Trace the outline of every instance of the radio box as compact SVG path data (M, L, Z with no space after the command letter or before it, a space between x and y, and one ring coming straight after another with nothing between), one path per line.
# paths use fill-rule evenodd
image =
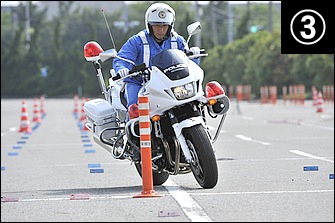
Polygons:
M87 127L94 133L96 137L100 138L100 133L107 128L117 127L116 116L116 111L112 106L110 103L103 99L94 99L89 101L84 104L84 112L85 110L88 125ZM109 139L116 136L116 130L112 130L110 129L103 132L103 138L105 139Z

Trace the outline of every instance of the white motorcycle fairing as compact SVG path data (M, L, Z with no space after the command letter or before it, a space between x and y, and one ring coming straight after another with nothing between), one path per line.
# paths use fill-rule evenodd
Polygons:
M149 96L150 116L157 115L161 115L167 110L173 107L181 105L195 100L199 100L204 97L204 93L202 89L203 75L204 77L203 70L199 66L188 58L183 52L179 50L171 49L171 53L176 54L182 59L179 63L168 67L163 70L159 69L156 65L152 65L150 79L142 88L139 93L139 95L146 94ZM194 95L186 99L178 100L174 94L172 90L175 86L176 87L191 83L191 84L195 93ZM187 69L190 74L193 74L187 76L183 78L179 78L175 80L171 80L164 72L177 73L184 69ZM166 54L166 50L162 56L164 57Z

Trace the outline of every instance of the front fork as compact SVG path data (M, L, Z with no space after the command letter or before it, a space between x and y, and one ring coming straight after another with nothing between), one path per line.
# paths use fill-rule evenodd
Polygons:
M199 116L195 117L191 117L187 119L186 119L179 123L177 119L174 115L173 112L169 111L168 113L172 124L173 129L177 138L179 142L187 163L191 163L192 159L192 157L191 155L184 136L183 137L182 130L185 128L191 127L196 125L201 124L205 129L206 127L206 126L204 122L203 117Z

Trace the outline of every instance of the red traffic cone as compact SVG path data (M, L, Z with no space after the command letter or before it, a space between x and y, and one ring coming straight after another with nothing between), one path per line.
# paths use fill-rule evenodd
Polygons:
M21 113L22 113L21 117L21 121L20 128L19 132L22 132L31 133L32 131L31 127L30 129L30 124L27 111L25 99L24 101L23 99L22 104L22 108Z
M38 122L38 123L42 122L40 115L39 105L38 100L37 98L34 98L34 116L32 122Z
M321 91L319 91L317 101L317 113L321 113L324 112L323 105L324 102L323 97Z

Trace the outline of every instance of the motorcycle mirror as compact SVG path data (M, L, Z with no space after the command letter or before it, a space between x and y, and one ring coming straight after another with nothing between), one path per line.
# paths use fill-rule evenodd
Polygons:
M200 22L196 21L198 22L195 22L187 26L188 35L193 35L198 33L201 32L201 26Z
M104 51L99 54L99 56L102 62L105 62L111 59L116 57L117 55L117 53L115 49L110 49L105 51Z
M187 40L187 44L188 43L192 35L196 34L200 32L201 32L201 26L200 22L196 21L198 22L195 22L187 26L188 35L189 35Z

